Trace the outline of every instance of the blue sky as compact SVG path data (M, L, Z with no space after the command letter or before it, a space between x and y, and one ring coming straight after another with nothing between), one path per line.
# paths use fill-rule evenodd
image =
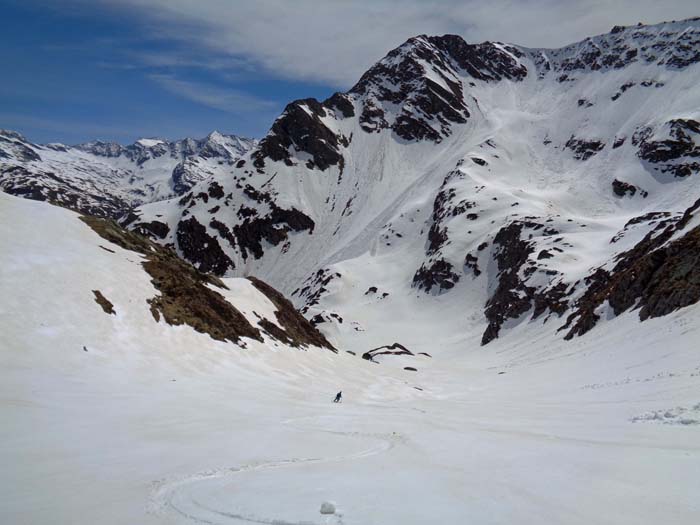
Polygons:
M613 25L657 22L700 15L694 0L411 0L0 0L0 127L20 131L33 141L75 143L95 139L128 143L140 137L201 137L213 130L261 138L289 100L311 97L322 99L336 91L349 89L374 62L413 35L456 33L473 43L491 39L535 47L557 47L610 30Z
M3 73L0 85L0 127L18 130L36 142L57 141L72 144L97 138L128 143L142 136L163 136L169 138L207 135L211 130L261 137L289 100L311 96L324 98L335 90L326 83L278 78L242 58L207 53L206 59L167 37L150 35L138 18L138 13L123 12L80 5L62 9L50 8L29 2L2 2L0 61Z

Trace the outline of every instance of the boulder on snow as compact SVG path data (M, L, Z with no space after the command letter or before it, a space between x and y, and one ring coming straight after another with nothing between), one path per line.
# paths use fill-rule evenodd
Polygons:
M323 502L320 509L320 513L326 515L330 515L335 514L336 510L334 503L330 502Z

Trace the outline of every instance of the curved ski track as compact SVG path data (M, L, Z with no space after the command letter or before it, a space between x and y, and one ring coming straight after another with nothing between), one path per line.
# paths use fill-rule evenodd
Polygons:
M299 427L293 423L316 416L308 416L287 420L282 423L303 430L311 430L336 435L380 439L379 445L352 454L326 457L292 458L283 460L212 469L187 476L161 480L154 482L149 502L149 512L156 514L175 513L197 524L217 525L221 522L214 522L181 508L175 500L175 496L187 490L188 486L208 480L238 476L250 472L256 472L286 468L302 467L306 465L343 462L355 460L389 451L397 444L404 441L403 436L397 433L387 434L337 431L324 429ZM305 521L301 522L267 518L252 514L238 514L210 508L192 499L192 506L200 508L208 514L217 514L225 520L235 520L264 525L314 525L313 522ZM343 525L341 513L326 517L336 521L324 521L325 524Z

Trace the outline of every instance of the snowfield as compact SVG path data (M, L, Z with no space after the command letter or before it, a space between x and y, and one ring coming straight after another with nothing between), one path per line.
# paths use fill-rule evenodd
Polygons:
M411 360L418 372L405 370L390 357L378 365L359 357L369 349L364 340L348 337L338 354L317 348L293 349L272 340L244 342L246 347L216 341L188 327L155 322L145 301L157 293L140 264L141 256L103 240L68 210L0 194L0 323L3 331L0 347L0 522L11 524L154 524L227 523L376 525L442 523L695 524L700 514L700 374L698 304L641 324L635 311L613 318L568 343L535 321L521 324L516 334L480 347L477 333L444 331L439 309L424 308L422 318L398 308L374 328L386 342L412 338L411 351L431 354ZM275 307L243 279L225 279L230 289L225 296L249 318L271 316ZM116 315L106 314L91 292L98 289L113 304ZM322 503L333 502L334 514L320 514ZM338 389L344 393L342 404L330 402Z

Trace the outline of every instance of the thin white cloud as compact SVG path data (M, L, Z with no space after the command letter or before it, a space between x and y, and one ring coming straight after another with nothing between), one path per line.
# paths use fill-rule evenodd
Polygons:
M371 64L411 36L424 33L431 34L458 33L469 41L498 40L534 47L556 47L607 31L615 24L655 23L663 20L684 18L700 14L696 0L509 0L373 0L369 1L323 0L253 0L247 1L209 0L98 0L114 9L136 11L141 19L147 21L149 36L176 40L204 53L210 52L251 61L281 77L330 84L342 88L349 88Z
M200 82L180 79L170 74L153 73L147 76L171 93L214 109L237 114L270 110L277 107L276 103L228 88L223 88Z
M0 121L4 129L21 130L30 129L51 132L64 132L69 129L72 135L80 135L93 137L97 139L107 136L130 137L133 135L133 129L126 127L122 127L115 125L102 125L98 123L91 122L83 123L70 119L62 120L58 119L44 118L22 113L12 112L0 112ZM31 141L33 137L28 137Z
M125 49L124 53L127 59L146 68L188 68L221 71L252 71L254 67L250 60L246 58L223 54L201 53L195 53L191 50L146 51L142 49L136 50Z

